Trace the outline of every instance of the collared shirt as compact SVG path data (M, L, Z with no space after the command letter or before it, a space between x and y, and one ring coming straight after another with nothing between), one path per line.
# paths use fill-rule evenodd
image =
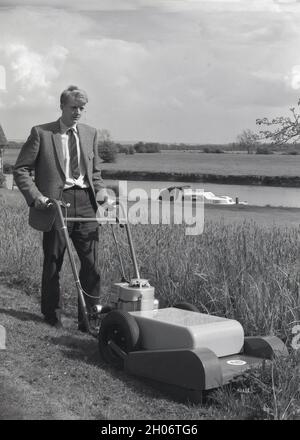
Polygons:
M64 162L64 166L66 179L64 189L68 189L75 185L86 189L89 185L86 178L86 168L83 162L80 147L80 142L78 134L78 130L76 124L70 127L66 126L60 118L61 137ZM70 128L73 129L76 141L79 164L80 176L76 179L73 178L70 167L70 157L68 144L69 138L67 132Z

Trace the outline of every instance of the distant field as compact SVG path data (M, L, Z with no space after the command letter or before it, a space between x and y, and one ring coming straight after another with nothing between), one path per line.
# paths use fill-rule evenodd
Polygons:
M251 155L234 153L228 154L217 154L190 152L166 152L150 154L142 153L131 155L119 154L116 163L108 164L103 163L102 168L107 169L139 171L183 172L228 175L243 175L286 176L298 176L300 168L300 155L282 155L278 154L268 155ZM14 164L18 154L19 150L15 149L5 151L4 162Z
M250 155L231 153L233 154L218 154L187 152L164 152L152 154L143 153L132 155L119 155L117 162L113 164L103 164L103 169L130 170L142 171L181 172L216 174L226 175L230 174L235 175L243 175L247 174L273 176L298 176L300 168L300 155L296 156L280 155L276 154L272 155Z

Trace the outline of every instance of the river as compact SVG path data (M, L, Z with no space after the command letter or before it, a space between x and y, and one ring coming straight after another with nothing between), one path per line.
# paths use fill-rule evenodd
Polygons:
M221 196L231 196L234 200L238 198L240 202L245 201L250 205L260 206L291 207L300 208L300 188L275 187L265 186L243 185L230 185L222 184L177 182L153 181L127 181L128 192L136 188L140 188L146 190L149 197L151 189L160 189L171 186L189 185L193 188L197 188L212 192L216 195ZM108 183L115 183L115 181L109 180L104 181Z

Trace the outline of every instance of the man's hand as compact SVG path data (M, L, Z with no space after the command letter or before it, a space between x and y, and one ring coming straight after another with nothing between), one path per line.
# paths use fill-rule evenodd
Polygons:
M48 202L49 198L48 198L44 196L41 196L36 199L35 198L34 207L39 210L44 210L48 208L49 206L47 202Z

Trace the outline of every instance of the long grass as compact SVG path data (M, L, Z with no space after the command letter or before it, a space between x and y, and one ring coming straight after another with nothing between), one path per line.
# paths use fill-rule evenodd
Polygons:
M201 311L238 320L243 326L246 335L277 335L290 347L293 327L300 322L299 296L300 274L300 229L275 226L261 226L254 222L236 222L230 225L218 220L206 222L203 235L186 237L183 226L172 226L138 225L131 229L142 276L150 280L162 305L168 306L182 300L194 303ZM300 409L299 356L292 349L288 360L274 362L266 375L262 370L248 377L244 387L249 393L227 389L215 393L215 401L227 408L232 418L252 416L256 418L298 418ZM27 208L22 200L2 197L0 201L0 275L5 281L20 285L25 293L38 296L42 264L41 235L27 226ZM120 279L119 265L109 226L101 226L99 234L100 258L99 263L102 275L102 300L108 302L112 283ZM70 268L66 258L62 278L66 311L73 314L76 306L76 296ZM121 251L126 260L125 272L133 274L124 230L117 227ZM245 409L241 411L241 402Z
M223 414L223 418L245 419L286 420L300 420L300 389L299 385L300 369L300 350L290 353L289 357L277 357L270 363L263 367L258 367L245 374L244 377L227 387L220 388L210 396L211 401L216 403L215 411L222 409Z

